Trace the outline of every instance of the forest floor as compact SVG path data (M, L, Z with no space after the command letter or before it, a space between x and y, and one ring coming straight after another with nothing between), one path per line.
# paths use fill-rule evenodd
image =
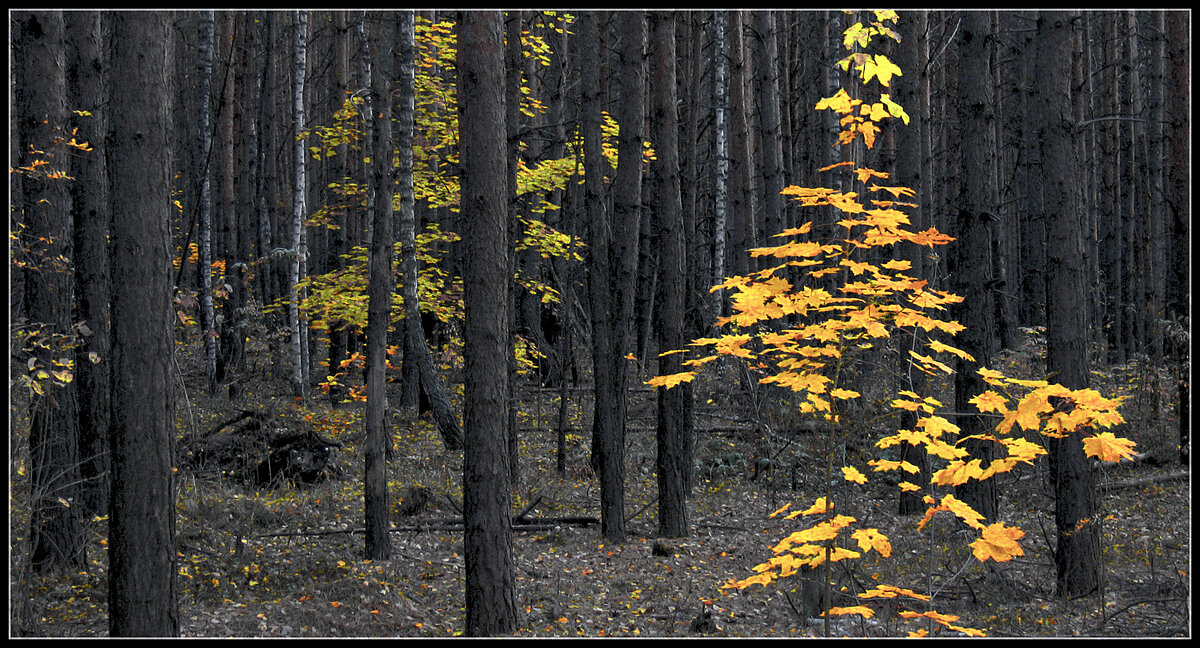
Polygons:
M937 636L956 635L936 624L898 615L903 609L958 615L955 624L1006 637L1133 636L1191 636L1191 479L1174 450L1177 396L1166 373L1130 366L1096 373L1103 394L1129 394L1126 431L1161 460L1102 469L1104 586L1098 594L1069 602L1055 596L1053 501L1044 466L1024 467L999 478L1001 519L1024 530L1024 555L1006 563L981 563L971 555L968 535L942 515L918 533L919 516L896 516L896 489L877 477L865 487L844 485L845 512L888 536L893 547L889 559L872 552L861 559L839 563L833 605L856 605L853 594L886 583L933 595L926 607L867 601L877 612L869 620L853 615L824 620L807 615L805 590L797 577L741 590L721 588L772 556L771 547L804 523L769 515L787 503L803 509L824 493L821 476L827 456L865 468L885 423L836 438L797 431L783 443L760 435L764 419L783 430L789 421L769 406L746 407L746 383L731 371L697 381L696 475L688 538L656 538L652 391L636 390L631 400L627 458L628 540L617 545L603 541L597 525L574 526L561 521L513 534L518 637L661 637L902 636L924 629ZM415 516L394 518L391 560L362 559L362 404L331 408L323 398L298 407L279 390L250 386L240 402L205 398L197 382L186 379L187 395L178 406L181 432L209 429L244 408L267 410L285 426L308 427L340 444L338 476L315 485L266 489L180 472L177 532L181 571L177 582L182 637L457 637L464 629L463 535L454 521L461 498L461 453L446 453L429 419L394 416L395 453L388 467L393 507L415 486L433 495ZM598 517L598 481L587 466L591 403L582 389L569 398L566 471L555 472L557 394L548 390L526 390L521 411L521 478L513 506L535 518ZM91 522L88 572L31 576L11 551L10 634L73 637L107 635L104 521ZM775 470L758 461L766 445Z

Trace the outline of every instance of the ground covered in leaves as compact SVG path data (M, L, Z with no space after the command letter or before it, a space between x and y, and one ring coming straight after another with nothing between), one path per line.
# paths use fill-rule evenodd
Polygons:
M888 559L872 553L835 571L832 605L857 605L854 594L886 582L933 596L926 608L874 602L873 617L843 616L826 621L806 614L806 592L798 578L739 591L721 588L772 556L770 548L804 522L768 516L789 501L805 507L824 492L823 470L880 456L871 444L892 423L865 424L832 439L788 418L734 368L697 382L697 458L689 538L655 538L653 399L648 389L633 394L627 452L629 539L620 545L604 542L597 526L561 518L598 516L598 482L587 466L591 403L585 389L570 392L565 472L555 471L557 391L525 389L521 414L521 480L513 504L532 518L557 520L519 530L514 537L519 636L547 637L648 636L903 636L922 629L945 636L944 628L899 616L900 609L934 609L993 636L1190 636L1190 478L1176 456L1174 383L1163 373L1132 365L1097 374L1097 380L1128 396L1126 432L1158 460L1102 469L1105 588L1092 597L1067 602L1054 596L1052 500L1044 466L1024 467L1000 478L1002 521L1025 529L1024 556L1010 562L981 564L966 545L973 538L947 519L915 531L920 516L895 516L896 490L880 477L861 488L835 479L848 513L889 536L894 550ZM248 407L268 412L285 426L308 428L340 443L334 477L315 485L257 488L208 475L180 473L178 519L180 631L186 637L445 637L462 633L464 564L459 518L461 454L445 453L430 420L394 414L395 453L388 467L395 514L392 560L367 561L362 556L362 406L354 403L333 408L323 399L296 406L279 391L248 389L240 402L204 398L198 384L188 382L188 398L180 402L180 432L206 429ZM13 551L9 628L13 633L49 636L101 636L107 634L104 520L91 522L90 571L74 574L31 575ZM429 497L411 516L399 513L418 488ZM9 536L19 543L21 533L15 521Z

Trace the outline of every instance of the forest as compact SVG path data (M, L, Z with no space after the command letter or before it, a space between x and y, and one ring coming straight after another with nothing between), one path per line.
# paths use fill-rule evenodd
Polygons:
M805 11L10 10L10 590L9 637L1190 637L1190 11L809 10Z

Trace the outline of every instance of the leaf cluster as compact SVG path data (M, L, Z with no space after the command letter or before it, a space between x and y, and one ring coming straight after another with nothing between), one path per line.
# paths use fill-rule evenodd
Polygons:
M777 264L743 276L731 277L711 289L729 291L729 315L716 321L725 334L691 341L692 347L711 348L705 355L684 361L688 371L654 377L646 383L666 389L693 380L701 367L720 357L737 358L766 373L758 382L779 385L804 395L799 411L840 425L840 402L860 398L860 393L844 386L842 368L855 352L873 347L875 341L901 334L914 342L907 361L913 369L933 375L954 373L945 355L974 363L972 355L934 336L953 336L965 329L959 322L942 318L947 306L962 302L962 297L929 287L929 281L906 274L912 267L894 248L907 245L942 246L954 240L932 228L915 233L903 208L916 206L896 199L915 195L910 188L875 184L889 174L866 168L852 168L849 181L839 186L861 187L861 192L791 186L781 191L806 207L831 207L843 215L833 226L842 235L817 238L812 221L777 234L784 243L750 250L751 256L777 260ZM902 480L898 488L910 491L950 487L990 478L1046 453L1042 446L1012 433L1014 426L1051 437L1122 423L1118 399L1108 399L1093 390L1074 390L1042 380L1020 380L983 367L977 370L991 388L969 400L982 413L1000 416L992 434L964 436L955 424L935 413L942 403L931 397L900 390L891 407L916 414L916 424L877 441L880 450L907 442L944 464L925 486ZM890 555L890 542L878 529L850 529L857 519L832 513L833 505L822 497L810 508L787 517L820 516L817 522L784 538L772 548L774 556L754 568L755 574L724 586L739 589L771 582L826 563L861 557L868 550ZM916 530L920 531L938 512L950 513L979 534L970 545L977 560L1007 561L1024 554L1020 541L1025 532L998 522L989 524L967 504L949 493L938 498L931 492L923 497L928 507ZM846 144L861 134L868 148L873 145L877 119L908 116L886 96L869 106L841 92L816 104L844 115L839 143ZM1084 438L1085 453L1105 461L1131 455L1133 443L1106 432ZM885 86L898 71L886 58L854 54L842 60L843 70L852 64L866 82L876 79ZM865 46L873 35L897 36L881 23L896 20L893 12L879 12L871 28L857 24L846 30L845 47ZM969 454L964 444L973 439L997 443L1006 453L985 466ZM900 613L909 618L925 618L959 632L981 636L981 631L952 624L958 618L931 611ZM879 459L868 462L875 472L900 470L913 475L921 471L910 462ZM845 480L863 485L868 477L848 465L841 470ZM881 587L857 595L862 600L903 591ZM829 609L830 614L871 614L867 607ZM855 165L845 161L820 170L824 172ZM842 545L847 539L857 543L858 551ZM882 263L865 260L893 257Z

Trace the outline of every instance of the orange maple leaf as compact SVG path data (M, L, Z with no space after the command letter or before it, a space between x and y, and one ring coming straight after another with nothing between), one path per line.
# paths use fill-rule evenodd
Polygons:
M684 372L653 377L644 383L648 385L658 387L663 387L670 389L684 382L691 382L695 377L697 371Z
M854 467L846 466L841 467L845 480L861 484L865 484L868 481L865 475L864 475Z
M1018 541L1025 535L1021 529L1014 527L1006 527L1002 521L984 527L979 539L970 545L976 558L983 562L990 558L998 562L1008 561L1015 557L1025 555Z
M874 614L874 610L866 606L853 606L851 607L832 607L826 612L831 615L835 615L858 614L866 618L871 618Z
M851 534L852 538L856 540L863 551L875 550L885 557L889 557L892 549L892 547L887 536L872 528L873 529L861 529L857 530Z
M1118 461L1134 456L1133 448L1136 444L1128 439L1117 437L1112 432L1102 432L1086 438L1083 441L1085 453L1089 456L1094 457L1106 462Z
M974 404L979 411L984 413L994 411L1004 414L1008 412L1006 404L1007 400L995 391L989 390L969 400L970 403Z

